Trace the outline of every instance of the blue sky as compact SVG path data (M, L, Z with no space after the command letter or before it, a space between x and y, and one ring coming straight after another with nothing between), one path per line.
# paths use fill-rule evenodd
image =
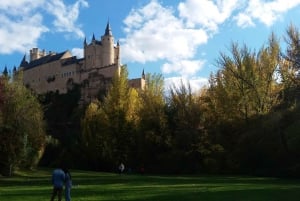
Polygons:
M218 57L220 52L226 52L232 41L247 45L254 50L258 50L267 40L271 32L275 32L282 42L285 31L291 22L300 29L300 0L154 0L50 0L0 0L0 73L6 65L11 70L14 65L18 67L23 56L28 53L31 48L36 47L50 51L61 52L68 50L78 57L82 57L82 47L85 36L88 42L92 39L93 33L98 40L103 35L107 21L109 20L115 40L119 40L121 45L121 56L123 64L127 64L130 78L140 77L143 69L147 72L154 73L161 73L164 77L167 84L187 80L193 88L197 89L207 82L210 73L218 71L214 62Z

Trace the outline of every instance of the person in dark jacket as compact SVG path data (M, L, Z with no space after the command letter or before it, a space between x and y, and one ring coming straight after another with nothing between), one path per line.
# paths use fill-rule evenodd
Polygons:
M62 197L63 186L65 181L65 174L63 170L59 168L57 169L55 169L52 174L52 181L53 189L51 199L51 201L54 201L54 199L57 195L58 197L58 201L61 201Z

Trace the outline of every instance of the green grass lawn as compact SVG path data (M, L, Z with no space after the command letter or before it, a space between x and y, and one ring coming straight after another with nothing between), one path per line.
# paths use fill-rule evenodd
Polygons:
M120 175L111 173L71 171L73 179L74 186L71 192L72 197L72 201L118 201L122 200L141 201L237 201L300 201L300 180L292 180L272 178L251 177L237 176L160 176L150 175ZM18 175L12 178L0 177L0 201L49 201L52 189L50 182L51 174L51 169L44 169L32 172L18 172Z

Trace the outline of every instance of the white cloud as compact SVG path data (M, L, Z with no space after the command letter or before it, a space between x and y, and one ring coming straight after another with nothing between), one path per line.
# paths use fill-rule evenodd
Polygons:
M61 32L74 33L76 37L83 38L84 34L80 28L76 23L77 19L78 19L80 6L84 7L88 7L88 2L84 0L80 0L76 1L73 5L65 5L63 1L61 0L53 0L46 3L46 10L51 14L55 16L55 19L53 23L56 29L55 31Z
M235 17L234 18L237 22L237 24L238 26L243 28L250 27L254 27L255 25L251 17L248 15L244 13L240 13Z
M281 18L284 13L293 8L300 5L300 0L288 0L290 1L282 0L267 1L257 0L249 0L247 5L246 6L245 10L241 11L235 18L237 22L238 25L244 27L249 26L253 26L254 24L254 20L258 20L259 21L267 26L270 26L274 24L274 22Z
M173 63L165 63L162 67L162 72L166 74L174 73L178 73L183 76L190 76L194 75L200 70L201 70L205 62L200 60L174 60Z
M206 0L187 0L179 4L178 8L180 15L180 17L184 18L187 22L189 26L194 27L199 25L209 30L214 32L218 30L218 25L222 23L231 16L233 10L237 8L238 4L241 1L235 0L220 0L216 1Z
M161 61L162 63L161 70L164 75L177 75L179 76L165 79L167 89L169 85L181 83L179 80L185 79L185 83L189 82L193 90L197 90L207 84L207 79L203 78L195 77L204 67L205 61L196 57L198 47L207 43L210 37L217 33L219 25L231 18L234 10L239 7L238 0L217 1L201 0L202 1L192 0L187 0L180 3L176 8L178 12L176 12L170 7L165 7L156 0L152 0L150 3L139 9L133 9L124 21L125 26L124 31L126 34L126 38L121 39L122 53L122 59L126 62L137 62L141 63Z
M174 11L170 8L164 7L155 0L152 0L149 4L139 9L132 10L128 17L124 20L126 37L120 40L122 44L122 59L126 62L138 62L143 63L151 61L155 62L161 60L167 63L161 67L164 73L178 73L182 75L190 75L194 74L201 69L202 62L194 59L196 53L199 46L206 43L208 39L208 35L204 29L198 28L199 29L189 27L179 18L174 15ZM189 65L188 69L185 65Z
M80 7L87 7L88 5L87 0L78 0L72 5L65 5L62 0L55 0L51 1L41 0L0 0L0 54L9 54L13 52L18 52L25 53L31 48L37 46L38 41L42 35L50 30L54 32L61 32L69 34L74 33L75 36L83 38L83 33L78 25L76 24L79 14ZM45 11L54 17L53 27L45 24L44 20Z
M0 14L0 53L8 54L12 52L16 51L24 53L31 48L36 46L38 40L43 33L49 31L42 23L42 16L39 14L35 14L29 17L28 16L22 17L17 21L13 21L5 15Z
M232 19L236 21L238 26L243 27L255 26L255 20L259 21L267 26L271 26L287 12L287 11L300 5L300 0L248 0L250 1L242 0L187 0L180 3L178 7L180 17L186 20L187 24L192 27L200 26L210 31L217 32L220 25L226 21Z
M124 22L125 27L124 30L126 37L120 40L122 48L122 58L124 62L132 62L143 63L160 61L161 65L161 70L165 75L173 74L186 77L192 77L200 72L203 67L204 63L199 55L198 47L207 43L209 39L219 32L220 26L227 22L236 22L237 26L244 27L255 26L258 20L267 26L271 25L289 10L300 4L300 0L292 0L288 1L284 0L220 0L183 0L175 7L168 7L164 6L157 0L152 0L147 4L140 8L133 9L125 19Z
M42 6L45 0L34 0L36 1L28 0L1 0L0 3L0 9L3 15L4 12L7 15L14 16L18 16L22 15L23 16L32 12L32 10L36 9Z
M170 77L164 79L165 85L165 91L168 92L171 88L175 87L177 88L181 86L181 84L182 84L187 87L189 84L191 87L191 89L193 93L196 93L204 87L208 85L208 80L207 78L199 77L185 78L187 77Z
M83 49L81 48L73 48L71 51L71 52L73 56L77 56L77 58L83 58L84 54L83 56Z

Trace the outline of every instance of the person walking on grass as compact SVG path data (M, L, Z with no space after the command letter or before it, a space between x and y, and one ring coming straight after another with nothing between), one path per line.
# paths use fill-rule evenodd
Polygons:
M70 173L68 169L66 169L64 170L65 176L65 200L67 201L71 201L71 194L72 182L72 178Z
M58 201L61 201L62 199L62 195L63 187L65 180L65 174L63 170L59 168L57 169L55 169L52 174L52 181L53 189L51 199L51 201L55 201L54 200L56 196L58 197Z
M118 168L119 172L119 174L122 174L123 173L125 169L125 165L121 162Z

